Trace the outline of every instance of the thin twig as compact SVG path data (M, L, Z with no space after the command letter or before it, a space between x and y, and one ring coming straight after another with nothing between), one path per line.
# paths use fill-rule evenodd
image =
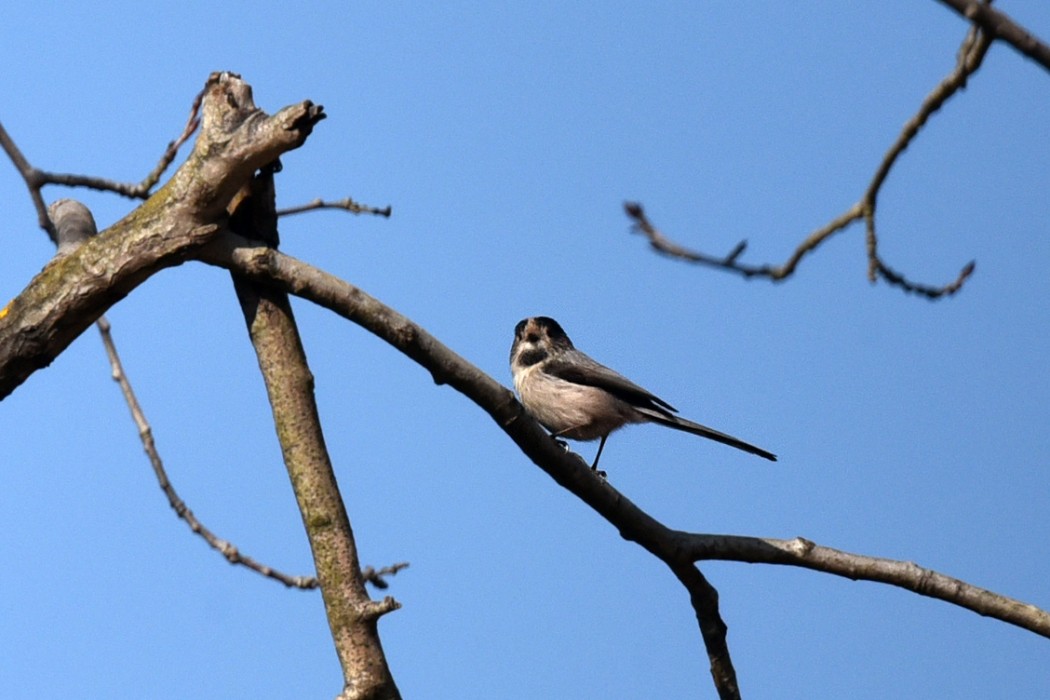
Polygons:
M994 37L977 27L972 27L960 46L956 67L923 101L918 111L906 122L897 138L884 155L861 199L841 215L808 236L782 265L752 265L739 262L739 258L746 248L746 241L741 241L724 257L713 256L686 248L666 237L649 220L640 204L628 201L624 206L628 217L633 221L632 230L644 234L653 248L663 254L690 262L735 272L746 278L763 277L776 281L784 280L795 272L800 261L834 235L843 231L856 221L864 220L869 280L880 279L905 291L935 299L955 294L972 274L975 268L975 261L968 262L953 281L938 287L911 281L888 265L879 255L876 228L877 198L890 171L930 118L955 94L966 86L968 79L980 66Z
M29 163L1 123L0 124L0 144L24 180L38 215L38 223L41 228L46 231L53 242L57 244L57 238L52 224L47 213L47 209L41 194L41 189L44 183L44 174Z
M0 124L0 143L26 182L37 211L40 226L55 240L54 232L50 225L41 193L43 187L50 184L74 187L84 187L97 190L113 192L133 199L146 199L162 175L174 160L181 145L185 143L199 126L200 120L199 112L204 93L203 89L196 96L191 106L190 113L182 133L168 145L154 169L139 183L124 183L100 177L37 170L24 157L4 128Z
M200 123L200 109L205 92L203 88L196 96L191 106L182 134L169 144L154 170L150 172L141 184L144 191L148 192L159 180L164 171L169 167L174 160L181 145L185 143L195 131Z
M654 249L664 255L737 273L746 278L765 277L776 281L785 279L792 274L803 257L812 252L826 240L864 216L860 205L855 205L842 215L809 235L783 265L750 265L737 261L746 248L748 243L742 240L724 257L712 256L681 246L665 236L648 218L642 205L636 202L626 202L623 209L633 221L632 231L644 234Z
M370 566L364 568L361 573L364 580L374 586L376 589L385 590L390 586L384 577L396 575L400 571L408 567L409 562L401 562L376 570Z
M962 285L974 270L975 261L968 263L953 282L937 287L911 282L888 266L879 255L875 221L878 195L885 180L896 161L916 137L932 115L939 110L950 97L965 87L969 78L980 66L991 44L991 36L976 27L972 27L960 46L956 67L924 100L919 110L904 126L896 141L886 153L861 201L866 222L866 248L869 261L868 278L873 282L879 277L907 292L917 293L931 299L952 295L960 289Z
M905 291L927 297L932 300L945 296L951 296L958 291L975 270L976 261L971 261L964 266L955 280L945 285L938 287L932 287L919 283L909 281L902 275L886 265L880 259L877 270L880 277Z
M389 218L392 213L392 207L388 205L382 208L377 208L359 203L348 197L341 200L333 201L325 201L319 198L303 205L277 210L277 216L286 216L311 211L325 209L335 209L344 210L354 214L371 214Z
M939 0L940 2L980 27L995 39L1008 43L1021 53L1038 63L1046 69L1050 71L1050 47L1004 13L979 0Z
M283 573L242 554L236 546L220 538L202 524L179 496L170 482L153 438L151 428L128 380L111 335L111 326L104 315L96 323L112 368L112 377L119 385L137 428L146 453L148 457L159 485L177 516L184 520L193 532L199 535L213 548L221 553L230 563L244 566L262 575L280 582L289 587L306 590L317 588L319 584L316 578L311 576L291 576Z
M182 132L176 139L170 142L153 170L139 183L124 183L105 178L63 173L42 173L43 184L54 184L73 187L83 187L103 191L109 191L134 199L146 199L162 175L174 160L181 145L187 141L200 124L199 112L204 93L203 89L196 96L191 106L189 116Z

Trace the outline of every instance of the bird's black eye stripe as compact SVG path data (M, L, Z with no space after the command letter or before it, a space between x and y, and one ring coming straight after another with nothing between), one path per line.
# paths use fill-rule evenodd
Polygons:
M547 350L543 348L529 348L522 351L518 356L518 361L521 366L532 366L542 361L547 358L548 354Z

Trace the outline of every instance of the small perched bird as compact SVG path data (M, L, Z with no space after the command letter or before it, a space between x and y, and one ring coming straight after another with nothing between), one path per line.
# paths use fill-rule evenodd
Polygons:
M595 472L606 441L611 433L629 423L653 422L714 440L775 462L774 454L718 431L676 416L674 407L611 369L595 361L575 347L558 322L548 316L523 319L516 327L510 357L510 364L516 389L526 410L556 438L561 437L582 441L601 440L592 468Z

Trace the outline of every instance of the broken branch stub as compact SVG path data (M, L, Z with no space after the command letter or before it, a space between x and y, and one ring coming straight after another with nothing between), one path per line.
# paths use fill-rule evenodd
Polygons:
M36 370L46 366L104 312L158 270L177 265L190 258L223 227L229 201L259 168L274 162L282 154L303 144L317 122L325 117L322 107L305 100L270 116L255 106L250 86L234 73L213 73L207 81L202 106L203 124L191 155L160 190L125 217L67 255L54 258L16 298L0 309L0 400L9 394Z

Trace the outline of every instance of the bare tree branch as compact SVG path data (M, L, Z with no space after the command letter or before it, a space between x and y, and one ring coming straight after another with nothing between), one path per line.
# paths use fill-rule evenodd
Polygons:
M734 272L746 278L762 277L779 282L792 275L803 258L813 252L825 242L857 221L863 220L865 224L869 279L874 283L878 278L905 291L934 299L955 294L975 270L975 262L971 261L964 266L955 280L944 285L934 286L911 281L885 263L879 253L875 222L878 195L891 169L930 118L954 94L965 87L968 79L980 66L993 39L981 29L971 28L960 48L956 67L924 100L918 111L906 123L898 137L885 154L861 199L844 213L810 234L782 265L753 265L740 262L739 258L746 248L746 241L741 241L725 256L714 256L689 249L674 242L658 230L647 217L641 204L633 202L624 203L625 212L633 222L632 230L644 234L654 249L661 253L681 260Z
M309 265L271 249L252 245L229 234L220 235L203 250L201 260L234 270L261 283L268 283L329 309L369 330L426 368L438 384L448 384L483 408L536 464L615 526L624 538L636 542L666 563L689 590L712 665L712 673L723 697L733 697L734 676L727 652L723 654L725 625L717 615L717 593L689 570L700 557L696 548L707 536L673 531L644 512L606 482L595 478L582 458L565 452L528 416L510 392L405 317L351 285ZM915 576L916 566L903 564L902 575L887 575L885 568L867 569L855 566L859 558L840 566L831 559L814 556L792 558L779 553L779 560L767 555L768 563L789 564L894 585L935 597L1044 635L1046 612L988 591L975 596L976 588L929 570ZM1029 612L1026 616L1009 613L1020 606Z
M384 654L377 627L378 617L401 607L392 597L373 602L368 594L351 525L325 443L314 394L314 384L287 293L232 272L232 279L267 391L281 449L311 548L329 625L344 677L344 690L340 697L350 700L397 700L401 698ZM278 242L272 167L263 169L231 204L230 228L273 246Z
M126 197L136 199L146 199L163 174L174 160L180 147L193 133L199 125L199 111L204 94L203 89L195 98L191 106L190 113L182 133L174 140L170 142L154 169L139 183L123 183L111 179L74 174L45 172L40 173L41 185L52 184L74 187L83 187L96 190L113 192Z
M842 215L822 228L815 231L802 242L790 258L782 266L762 265L750 265L738 262L738 258L746 250L747 241L740 241L725 257L716 257L692 250L673 242L654 226L645 213L642 204L628 201L624 206L625 212L635 222L631 229L646 236L654 250L668 256L699 264L728 270L749 278L757 276L769 278L776 281L783 280L793 274L802 258L814 251L826 240L863 216L861 205L855 205Z
M667 564L689 593L720 697L737 698L739 694L715 591L694 564L710 558L798 566L852 578L886 583L930 596L1050 637L1050 616L1040 609L909 563L848 554L802 540L781 540L696 534L672 530L641 510L608 483L596 477L582 459L563 450L524 410L513 394L409 320L352 285L264 245L256 245L224 228L227 208L254 173L303 142L324 112L307 101L269 117L253 106L248 86L227 73L211 77L202 94L203 126L193 153L162 190L100 238L91 240L51 262L16 299L0 309L0 398L6 396L36 369L46 365L108 307L157 270L196 258L233 272L267 383L292 480L331 481L320 498L296 490L309 532L312 521L349 526L324 450L312 397L312 378L304 360L283 366L288 353L302 354L286 294L295 294L331 310L371 331L428 370L437 384L448 384L483 408L537 465L613 525L625 539L635 542ZM696 253L667 240L649 221L640 205L628 205L627 212L660 252L752 276L782 279L793 272L800 259L859 218L867 221L870 270L892 284L933 297L953 293L973 270L970 264L955 282L937 289L914 284L887 267L878 256L874 219L878 191L893 163L929 117L978 68L991 40L976 30L963 45L957 69L926 101L889 151L862 200L805 240L783 266L748 266L738 262L746 247L742 242L721 258ZM341 651L350 629L366 627L398 605L391 598L375 603L359 592L373 572L360 570L355 549L319 552L346 537L310 536L328 605L328 591L339 588L355 605L341 611L351 619L330 619L340 655L363 653L361 649ZM41 208L39 176L0 126L0 143L16 165ZM303 471L284 433L312 432L314 472ZM396 686L379 676L385 697L396 697ZM356 660L359 673L382 672L378 667ZM343 698L359 697L348 676ZM275 218L270 188L267 217ZM307 426L289 423L305 415ZM353 580L339 580L349 571Z
M885 264L878 252L878 244L875 227L875 216L879 191L894 164L933 114L954 94L965 87L969 77L979 68L991 44L990 36L974 27L970 29L959 50L956 68L925 98L918 113L907 122L897 140L887 152L861 202L866 223L866 240L869 263L868 278L873 282L879 277L906 291L919 294L931 299L954 294L972 273L975 266L975 261L968 262L954 281L940 287L935 287L911 282Z
M139 208L68 255L55 257L19 296L0 309L0 399L10 393L34 371L46 365L114 303L157 270L183 262L219 230L228 203L255 171L303 143L315 124L325 116L321 107L306 101L269 116L254 106L249 86L231 73L212 74L206 85L203 101L203 127L189 159L176 171L168 183ZM50 226L44 209L45 228Z
M260 281L268 280L286 291L318 304L366 328L429 370L437 383L451 385L488 412L526 454L557 481L587 503L618 528L624 538L634 540L672 566L708 558L732 559L728 556L699 556L706 551L699 547L714 536L674 532L638 508L606 482L591 477L588 466L577 455L567 454L532 420L507 389L436 340L416 324L350 284L278 251L257 247L224 232L203 250L201 260L229 268ZM922 574L923 586L915 586L915 575L888 575L885 568L856 567L857 562L892 562L856 555L849 566L834 564L834 557L815 555L837 551L815 547L808 557L790 557L787 546L779 546L783 551L775 555L770 548L763 562L801 566L862 579L876 581L926 593L935 571ZM978 607L962 581L944 587L944 595L935 595L947 602L1008 622L1045 636L1050 636L1047 614L1031 605L1025 608L1034 612L1024 620L1002 612L1024 604L992 592L999 606ZM757 545L789 541L735 538L737 548L749 543L749 557L763 551ZM732 551L727 545L721 551Z
M24 156L4 127L0 123L0 145L13 163L25 182L37 213L39 226L46 231L53 242L57 243L55 233L47 213L47 209L40 191L44 183L43 178L43 173L32 166Z
M1050 47L1004 13L992 7L990 2L982 2L978 0L939 0L940 2L980 27L993 38L1008 43L1018 51L1036 62L1046 69L1050 71Z
M623 538L636 542L673 567L693 567L692 562L680 559L672 548L673 533L591 472L589 465L577 455L568 453L533 420L508 390L448 348L412 321L355 287L329 274L270 248L255 245L233 234L224 234L200 252L202 261L227 268L261 284L268 284L318 304L360 325L384 340L428 370L436 384L448 384L465 395L486 411L529 457L558 483L578 496L620 530ZM709 657L719 660L715 684L721 684L724 678L735 678L724 637L716 639L718 629L725 630L725 624L719 619L709 619L719 610L713 588L696 587L689 590L692 598L703 603L697 610ZM721 698L736 698L731 689L718 685Z
M159 269L182 262L219 229L230 208L243 204L254 216L260 209L239 195L257 170L268 185L266 215L276 235L271 169L281 153L301 145L324 112L308 101L285 109L270 118L253 104L250 87L233 74L212 74L203 91L203 128L190 158L161 191L102 236L91 238L95 222L85 207L69 199L55 203L55 216L67 223L68 235L55 237L63 249L25 291L0 310L0 393L9 393L35 369L45 365L106 308ZM303 362L262 362L283 445L312 545L336 647L345 670L344 698L399 698L383 657L375 625L377 617L399 607L392 597L373 603L365 591L366 580L383 586L382 574L361 574L341 498L335 488L322 488L325 473L332 487L335 481L320 438L313 441L321 451L306 449L305 433L290 426L309 418L302 398L313 382ZM249 320L261 357L270 353L287 354L294 330L286 297L268 287L253 297L254 284L247 281L242 296L255 298ZM174 508L198 533L203 529L168 482L140 407L129 392L130 404L163 488ZM34 173L8 136L4 143L29 184L34 184ZM232 561L245 561L233 546L206 532L206 538ZM319 453L328 469L304 468L304 460L315 462ZM257 222L233 217L230 222L247 223L247 231ZM293 410L277 411L277 407L298 401ZM103 336L110 341L108 324L102 323ZM111 342L107 343L112 359L117 359ZM340 511L345 528L338 528ZM317 427L316 410L311 424ZM259 565L270 576L275 572Z
M384 590L390 586L385 579L386 576L392 576L409 566L409 562L401 562L376 570L370 566L365 568L360 572L366 582L372 585L377 589Z
M111 335L111 325L103 315L96 323L112 369L112 377L120 387L159 485L177 516L185 521L192 531L202 537L211 547L219 552L232 564L244 566L262 575L278 581L286 586L305 590L317 588L319 584L316 578L311 576L291 576L259 562L240 552L238 548L228 541L220 538L198 520L192 511L178 495L168 477L154 440L151 427L140 405L128 379Z
M710 665L710 673L720 700L739 700L741 696L736 674L731 660L727 642L727 627L720 614L718 604L718 592L707 580L697 567L691 564L672 564L665 561L690 595L690 599L705 647Z
M241 553L236 546L227 540L220 538L198 520L192 511L178 495L168 477L154 440L151 427L127 377L111 334L111 325L104 315L96 323L111 366L112 377L118 384L124 397L159 485L177 516L184 520L193 532L199 535L214 549L223 555L231 564L243 566L264 576L275 580L290 588L309 590L318 588L320 584L315 576L292 576L284 573ZM370 566L361 572L365 581L381 591L390 587L384 577L394 575L410 565L406 562L400 562L377 570Z
M111 333L111 325L103 315L96 323L111 367L112 378L118 383L158 482L176 515L185 521L192 531L200 536L213 548L221 553L232 564L239 564L291 587L310 589L318 587L317 578L306 576L290 576L258 562L242 553L231 543L218 537L198 520L192 511L179 496L170 482L155 443L150 425L128 379ZM47 209L58 243L58 256L68 255L97 234L94 218L88 208L76 200L63 199L53 202Z
M415 324L358 289L319 270L266 247L256 247L231 234L223 233L200 250L202 260L229 268L264 284L271 284L319 304L365 327L428 369L437 383L448 383L487 411L531 459L562 485L586 502L616 527L626 539L637 542L663 560L682 578L682 566L700 555L683 548L683 536L651 518L605 482L594 478L586 464L577 456L565 453L523 410L511 393L472 365L459 357ZM953 584L941 587L942 599L1045 635L1043 624L1003 613L1003 609L1014 609L1025 604L989 592L979 597L998 601L994 606L978 607L966 588ZM927 590L928 584L916 584L914 576L907 580L846 569L852 576L889 583L910 589ZM824 564L816 559L778 562L824 570ZM8 375L12 357L0 352L0 376ZM91 241L66 258L73 259L100 241ZM930 574L921 574L918 581L933 581ZM1046 613L1027 605L1039 617ZM833 567L827 566L829 573L840 573ZM73 307L65 307L65 313L74 313Z
M199 124L199 111L206 87L194 99L187 122L180 136L170 143L155 168L138 184L124 183L97 177L49 172L37 169L30 164L0 123L0 145L7 154L25 182L38 215L38 223L56 243L55 232L48 217L41 190L47 184L88 187L92 189L115 192L127 197L145 199L175 158L179 148L193 133Z
M389 218L392 213L392 208L389 204L381 209L358 203L349 197L340 200L327 202L319 198L304 205L276 210L278 216L286 216L311 211L326 209L335 209L344 210L354 214L370 214Z
M796 566L851 579L885 583L962 607L984 616L1002 620L1050 639L1050 613L1032 605L977 587L958 579L921 567L914 563L861 555L821 546L802 538L788 540L727 535L696 534L681 532L677 535L681 554L694 561L716 560Z

